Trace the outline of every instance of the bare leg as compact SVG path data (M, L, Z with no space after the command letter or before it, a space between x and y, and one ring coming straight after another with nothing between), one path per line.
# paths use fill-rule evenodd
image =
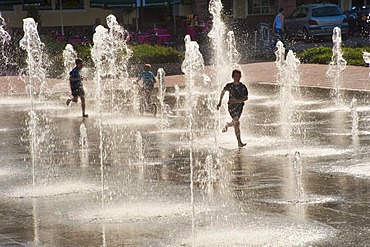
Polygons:
M145 95L144 93L145 101L145 110L148 111L150 110L151 92L149 89L145 89Z
M66 104L68 107L70 103L70 102L74 102L77 103L78 101L78 97L75 97L71 95L70 98L67 99Z
M87 113L86 115L85 112L85 97L84 96L80 96L81 101L82 113L83 118L84 117L88 117Z
M240 122L238 117L237 117L233 119L234 125L234 129L236 137L238 142L238 146L241 147L245 146L247 144L243 143L242 143L241 139Z
M230 122L225 124L224 129L223 127L222 132L227 132L228 128L234 126L234 124L233 120Z

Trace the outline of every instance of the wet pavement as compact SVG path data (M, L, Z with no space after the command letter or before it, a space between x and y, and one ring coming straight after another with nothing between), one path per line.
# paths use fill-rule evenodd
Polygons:
M239 65L243 75L242 80L249 85L257 83L264 83L277 84L277 70L275 62L261 62L259 63L248 63ZM340 83L339 87L342 89L368 91L370 90L370 67L352 66L347 66L340 74ZM300 76L300 85L304 86L324 88L333 88L333 81L326 74L328 70L328 65L318 64L302 64L299 66ZM27 94L26 89L27 82L25 82L16 76L4 76L0 78L0 92L5 95L20 94ZM48 85L52 92L57 94L58 97L67 97L69 92L69 86L67 81L55 79L48 79ZM185 76L182 74L176 75L166 76L165 81L166 87L172 88L176 85L182 88L185 84ZM91 77L84 82L87 91L90 87L95 87ZM214 71L213 66L205 66L205 73L209 75L213 75ZM121 82L117 81L117 85Z
M0 175L1 179L0 190L0 246L370 246L370 163L368 152L370 145L368 68L348 66L342 73L341 102L335 102L331 88L333 83L325 76L327 65L301 65L301 87L291 102L292 114L290 118L283 118L285 109L281 107L282 100L276 81L275 63L242 64L243 78L249 86L250 96L241 119L242 137L249 145L238 150L232 129L225 133L211 128L215 116L201 106L190 119L184 106L185 92L181 91L179 100L173 89L168 88L165 100L172 110L172 114L154 116L133 114L123 102L117 102L114 112L109 106L102 112L98 111L92 95L88 95L88 119L80 118L80 106L75 104L68 108L64 105L67 86L55 80L54 97L35 102L34 110L38 120L35 125L30 124L30 101L26 96L8 95L8 83L2 83L0 136L1 142ZM180 75L166 77L166 86L184 85L184 77ZM22 83L13 82L13 89L21 93ZM227 112L223 108L220 117L221 122L228 120ZM81 126L86 127L86 138L82 135ZM209 74L213 68L207 67Z

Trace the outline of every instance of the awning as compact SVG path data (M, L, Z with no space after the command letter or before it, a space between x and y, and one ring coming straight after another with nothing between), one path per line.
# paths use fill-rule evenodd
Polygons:
M24 4L41 4L45 3L45 0L21 0L21 3Z
M90 7L93 8L102 8L106 9L119 8L134 8L139 7L141 6L141 2L143 3L143 7L153 8L158 7L168 6L174 4L179 4L181 0L90 0Z
M135 8L136 6L136 0L91 0L90 3L90 7L93 8L102 8L106 9L119 8Z
M180 0L142 0L143 4L143 7L153 8L158 7L169 6L175 4L179 4L180 2ZM137 0L137 5L140 6L140 0Z
M168 1L164 0L143 0L143 7L157 7L168 6L170 3Z
M40 4L44 3L44 0L0 0L0 5L14 5L31 4Z
M4 1L0 1L0 5L17 5L21 4L21 1L19 0L2 0Z

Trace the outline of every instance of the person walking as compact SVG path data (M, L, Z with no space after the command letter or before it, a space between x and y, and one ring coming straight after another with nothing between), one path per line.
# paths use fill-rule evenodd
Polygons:
M68 107L71 101L76 103L78 102L78 98L80 98L81 102L82 112L82 117L88 117L88 116L85 112L85 95L82 81L83 79L81 76L80 72L84 66L83 61L79 58L75 60L75 62L76 66L75 66L69 74L70 74L70 79L69 77L71 92L71 96L67 99L66 104Z
M280 41L283 43L284 47L286 47L285 39L284 34L284 24L285 20L284 13L285 15L284 8L280 8L279 11L274 20L273 25L272 31L273 35L275 35L274 47L276 47L277 42Z
M241 71L234 69L232 73L233 82L227 83L221 92L219 102L217 106L217 111L221 107L221 103L224 95L227 90L229 92L228 111L232 119L232 121L225 124L224 129L223 127L222 132L227 132L228 127L234 127L235 134L238 142L238 147L243 147L247 144L241 141L240 121L239 120L243 110L245 104L244 102L248 100L248 90L246 86L240 81L241 77Z

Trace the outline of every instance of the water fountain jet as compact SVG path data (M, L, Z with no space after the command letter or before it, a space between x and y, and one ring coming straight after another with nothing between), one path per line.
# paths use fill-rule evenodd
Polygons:
M335 99L335 104L337 105L341 102L340 95L341 76L342 71L344 70L347 64L346 60L343 58L342 49L342 39L341 30L338 26L333 29L332 41L333 39L332 58L330 64L329 62L329 67L326 74L332 81L333 83L333 90L332 92Z

